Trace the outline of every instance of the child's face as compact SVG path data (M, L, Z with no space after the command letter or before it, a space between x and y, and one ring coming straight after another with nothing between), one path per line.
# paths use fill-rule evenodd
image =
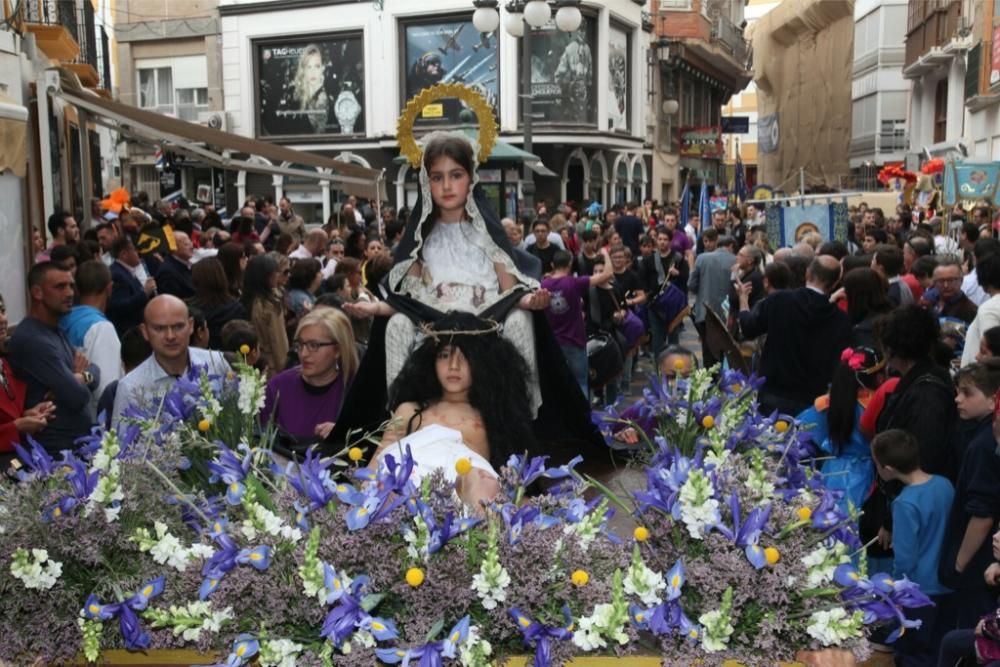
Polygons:
M450 157L442 156L435 161L430 167L429 172L431 195L434 203L443 212L454 212L464 209L470 188L471 179L470 175L463 167Z
M986 338L981 338L978 352L976 356L976 361L981 362L994 356L992 352L989 348L987 343Z
M958 391L955 400L960 418L965 419L979 419L992 413L994 404L992 397L987 397L980 389L970 382L961 382L958 387Z
M471 386L472 380L471 370L468 361L459 347L450 345L445 345L438 351L436 361L436 373L444 391L449 394L459 394L468 391Z

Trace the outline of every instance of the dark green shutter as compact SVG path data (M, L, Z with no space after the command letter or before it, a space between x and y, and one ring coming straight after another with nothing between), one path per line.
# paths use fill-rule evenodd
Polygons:
M979 94L980 66L982 47L981 41L976 46L969 50L968 54L965 84L965 98L969 99Z

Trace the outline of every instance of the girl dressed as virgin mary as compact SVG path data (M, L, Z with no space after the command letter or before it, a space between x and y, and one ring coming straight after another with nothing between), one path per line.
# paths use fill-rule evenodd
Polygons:
M528 372L528 397L539 441L559 442L569 450L594 452L602 446L600 437L589 423L589 402L576 387L542 312L549 303L549 294L540 288L530 256L514 249L478 182L475 145L464 133L434 133L426 136L420 171L421 194L395 253L395 264L381 287L384 301L344 306L355 317L376 317L372 338L354 390L358 401L348 399L333 438L345 436L347 425L369 429L379 417L373 411L373 400L384 415L386 387L393 383L421 336L419 327L431 325L455 310L498 323L502 334L523 356Z

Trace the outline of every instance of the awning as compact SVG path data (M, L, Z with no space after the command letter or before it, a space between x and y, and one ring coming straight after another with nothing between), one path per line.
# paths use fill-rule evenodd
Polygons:
M0 172L8 170L18 177L25 178L27 163L26 147L27 125L28 113L26 108L0 93Z
M540 157L501 140L496 140L486 163L502 162L520 164L525 164L534 172L542 176L551 177L558 176L544 165ZM469 128L463 128L459 131L464 133L474 141L478 141L478 130ZM394 163L401 164L407 161L406 156L399 155L394 159Z
M331 182L350 194L371 199L384 198L381 172L330 158L314 153L218 130L128 105L101 97L83 88L74 74L64 69L59 69L59 87L49 92L94 115L99 121L112 126L124 133L154 144L166 146L198 157L209 164L223 168L253 172L286 175ZM273 164L250 160L249 156L262 158ZM317 171L311 171L302 167L313 167Z

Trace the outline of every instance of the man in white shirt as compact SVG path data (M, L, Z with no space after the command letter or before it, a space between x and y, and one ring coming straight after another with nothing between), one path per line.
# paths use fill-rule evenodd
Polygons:
M204 367L210 375L224 375L231 369L220 353L189 346L193 330L193 321L185 303L172 295L160 295L151 300L145 309L143 323L140 330L152 349L152 355L119 381L113 412L112 424L117 423L125 409L131 405L152 405L171 389L176 381L194 366Z
M964 367L976 361L976 357L980 350L980 344L982 336L986 331L994 327L1000 326L1000 254L993 253L988 255L977 261L977 270L979 283L990 297L978 307L976 317L967 329L961 364Z

